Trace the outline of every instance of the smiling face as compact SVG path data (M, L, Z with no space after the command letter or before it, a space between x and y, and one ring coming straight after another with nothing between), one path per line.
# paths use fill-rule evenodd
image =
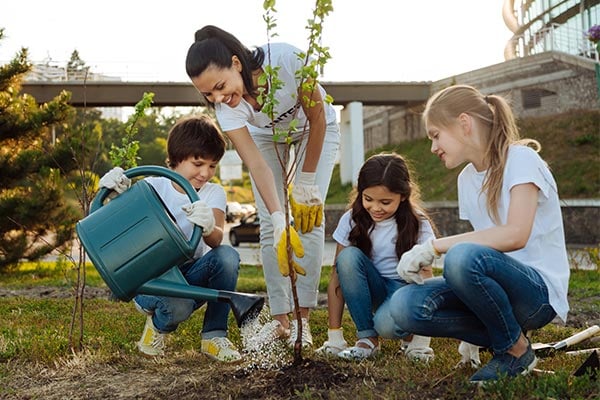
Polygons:
M172 169L181 175L190 182L194 189L198 190L214 177L218 163L219 162L211 159L206 159L199 157L189 157Z
M450 127L442 127L431 124L427 124L427 134L432 143L431 146L431 152L440 158L440 159L448 169L452 169L467 161L465 149L465 144L462 139L461 131L461 127L457 124Z
M362 205L376 223L387 219L393 216L398 208L402 200L402 195L392 192L384 185L370 186L362 191Z
M194 86L210 103L216 104L220 103L225 104L230 107L235 107L240 103L242 98L246 92L241 74L242 66L236 56L233 56L232 66L228 68L220 68L212 65L207 68L199 75L191 79Z

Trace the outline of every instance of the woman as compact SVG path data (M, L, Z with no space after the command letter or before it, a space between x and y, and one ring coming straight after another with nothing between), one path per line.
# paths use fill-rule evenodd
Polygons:
M189 49L186 60L186 70L193 84L203 96L209 106L214 108L219 125L232 142L241 158L249 169L261 224L261 252L270 308L274 320L266 325L259 336L285 338L292 344L297 336L296 318L290 323L288 315L294 310L286 251L274 251L286 237L283 197L283 186L293 182L291 203L295 226L300 228L300 243L292 240L297 259L292 264L299 275L296 282L302 326L302 346L312 346L312 339L308 322L310 309L316 306L324 243L323 204L330 181L340 138L334 107L324 101L326 93L318 83L313 90L303 90L295 74L306 64L298 56L300 50L286 43L275 43L250 50L231 34L213 26L206 26L196 32L195 41ZM259 83L259 79L269 66L277 69L282 85L275 92L274 120L263 111L258 99L260 93L270 90L266 83ZM283 169L279 155L290 149L291 144L294 148L294 156L297 162L293 177L284 182ZM290 141L276 139L273 131L289 133ZM290 236L295 237L295 230L291 227ZM289 125L294 119L299 122Z

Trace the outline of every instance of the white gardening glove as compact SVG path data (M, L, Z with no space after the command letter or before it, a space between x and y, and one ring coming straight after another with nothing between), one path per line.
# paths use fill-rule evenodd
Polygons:
M188 205L183 206L182 209L185 213L188 220L194 224L202 227L203 229L202 236L207 236L211 234L214 229L215 225L215 221L213 212L211 207L210 207L205 203L199 200Z
M458 351L461 356L461 359L455 368L458 368L464 366L469 366L472 368L477 369L481 364L479 352L479 346L471 344L465 341L461 341L458 348Z
M413 248L403 254L397 266L397 273L402 279L409 283L413 282L419 284L423 284L423 279L419 274L420 268L431 265L435 259L440 257L439 253L433 248L433 239L432 239L423 244L417 244L412 247Z
M316 173L299 172L298 173L290 195L290 204L295 225L299 227L302 233L311 232L314 226L320 226L323 218L323 203L319 189L314 183Z
M120 194L127 190L131 184L131 180L124 174L124 170L120 167L115 167L109 171L100 179L99 184L100 187L111 189Z
M274 236L273 246L275 250L277 257L280 273L286 277L290 274L287 247L287 236L285 218L283 212L278 211L271 214L271 221L273 226ZM290 236L290 241L294 254L301 259L304 255L304 249L297 232L291 225L289 228ZM295 261L291 259L291 263L296 273L304 276L307 272Z

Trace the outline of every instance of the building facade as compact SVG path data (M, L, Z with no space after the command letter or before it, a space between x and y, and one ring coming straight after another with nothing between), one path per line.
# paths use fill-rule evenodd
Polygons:
M503 16L506 26L513 32L513 36L505 48L505 60L533 55L548 51L554 51L591 58L597 58L596 52L591 42L587 40L586 33L591 27L598 24L600 20L600 0L505 0L503 10Z
M502 16L514 35L505 48L505 62L450 77L431 83L431 93L454 84L468 84L476 87L486 94L497 94L508 98L517 116L522 117L555 115L575 110L597 109L600 103L598 85L598 55L585 34L590 27L600 23L600 0L525 0L521 1L505 0ZM409 107L398 106L378 107L364 107L364 150L369 151L379 147L426 136L419 117L424 105Z

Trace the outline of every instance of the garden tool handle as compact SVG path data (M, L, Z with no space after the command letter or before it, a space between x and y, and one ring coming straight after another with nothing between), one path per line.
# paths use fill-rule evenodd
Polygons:
M146 165L144 166L140 166L129 169L124 172L128 178L133 178L141 176L160 176L168 178L178 184L186 193L192 203L199 200L198 194L187 179L186 179L178 173L170 169L160 166ZM104 187L99 190L90 207L90 213L91 213L103 206L105 200L112 190ZM200 241L202 234L202 229L200 226L194 225L193 233L189 241L189 243L192 248L196 248Z
M591 337L600 332L600 326L594 325L580 332L557 343L553 347L557 350L562 349L581 342Z

